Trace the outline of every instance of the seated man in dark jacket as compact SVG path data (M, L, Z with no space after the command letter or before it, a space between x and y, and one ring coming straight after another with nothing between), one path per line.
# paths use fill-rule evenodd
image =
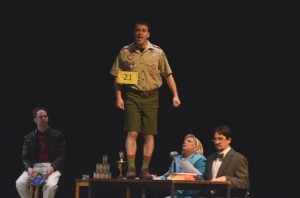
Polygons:
M47 178L44 184L43 191L43 197L54 198L58 186L57 186L59 179L61 175L61 170L64 163L66 159L66 145L64 135L59 131L50 127L48 123L49 121L48 115L48 111L43 107L35 108L33 112L34 121L36 124L37 128L26 135L25 134L21 159L24 167L24 171L16 181L16 187L20 197L30 197L29 186L33 181L33 179L38 173L46 177L42 178Z
M244 197L250 187L248 162L246 157L240 153L236 151L230 146L231 140L231 132L230 128L226 125L222 125L215 130L213 134L213 141L215 145L216 152L212 154L207 157L206 166L205 179L213 181L231 181L231 193L232 197ZM210 197L219 197L221 193L213 190L209 191Z

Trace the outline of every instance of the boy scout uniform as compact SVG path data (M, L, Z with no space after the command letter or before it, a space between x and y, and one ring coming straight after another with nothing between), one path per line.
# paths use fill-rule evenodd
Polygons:
M148 41L147 47L142 51L137 48L133 43L122 48L114 62L110 72L113 76L117 77L117 82L125 86L126 99L125 102L125 110L124 131L138 131L144 134L153 135L157 135L157 117L159 105L158 96L158 90L162 85L162 76L165 77L172 73L167 59L162 49ZM139 114L142 110L143 115Z
M148 44L142 53L133 43L122 48L114 62L110 72L113 76L117 76L121 72L134 72L137 76L137 82L129 82L128 84L121 79L120 83L130 90L136 93L145 93L150 92L156 90L162 86L162 78L161 76L165 77L172 73L171 69L165 54L161 48L153 44L151 44L148 40ZM124 80L126 78L123 76Z

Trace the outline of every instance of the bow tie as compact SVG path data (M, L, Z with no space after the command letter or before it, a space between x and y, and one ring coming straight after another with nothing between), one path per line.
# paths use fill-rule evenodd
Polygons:
M223 159L224 155L223 153L217 153L217 158Z

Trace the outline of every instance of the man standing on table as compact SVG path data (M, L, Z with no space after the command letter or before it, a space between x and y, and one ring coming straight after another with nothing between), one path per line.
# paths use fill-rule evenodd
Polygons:
M144 136L143 153L143 161L140 173L141 179L152 179L152 176L148 169L154 148L154 135L157 135L157 120L159 104L159 99L158 90L162 85L162 76L166 81L173 95L173 106L178 107L181 103L179 98L175 81L173 77L171 69L165 54L161 48L149 42L148 39L150 36L150 26L148 22L144 21L137 21L134 25L133 38L134 36L134 42L122 48L119 53L114 62L110 72L115 78L114 84L116 99L116 106L120 109L124 110L125 115L124 126L123 130L127 132L127 136L125 144L128 164L128 170L125 177L129 179L134 179L137 175L135 163L137 144L137 138L140 132ZM124 91L124 100L121 92Z

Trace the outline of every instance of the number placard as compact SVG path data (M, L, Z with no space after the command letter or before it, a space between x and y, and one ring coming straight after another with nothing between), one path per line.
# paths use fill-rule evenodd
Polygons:
M137 84L138 82L138 72L121 71L120 71L118 73L117 82L121 84Z

